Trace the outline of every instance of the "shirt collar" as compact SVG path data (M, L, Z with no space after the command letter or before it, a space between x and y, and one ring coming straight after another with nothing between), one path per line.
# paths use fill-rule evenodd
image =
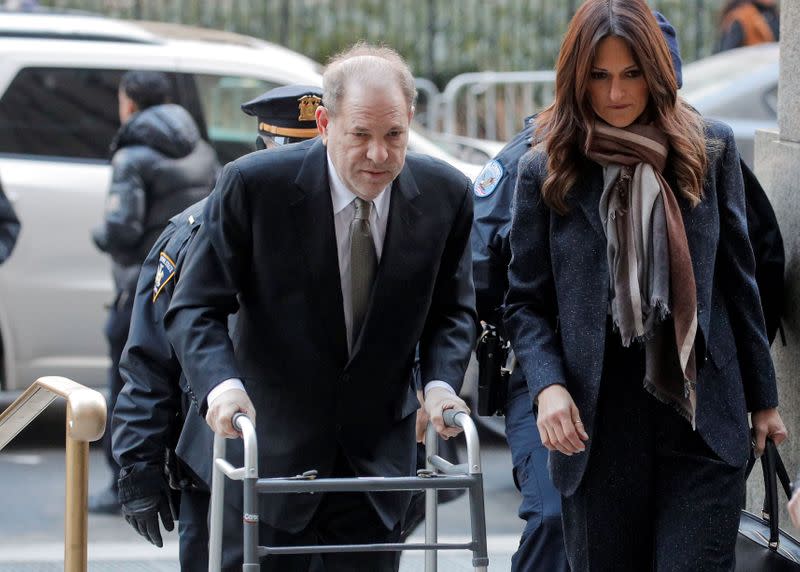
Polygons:
M338 214L348 206L357 196L349 190L338 174L336 170L329 154L327 154L327 161L334 215ZM388 203L387 199L390 195L391 183L372 201L376 215L379 219L384 216Z

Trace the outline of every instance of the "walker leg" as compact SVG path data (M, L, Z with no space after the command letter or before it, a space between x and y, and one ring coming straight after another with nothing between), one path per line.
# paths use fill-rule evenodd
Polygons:
M259 572L260 568L259 559L257 554L258 542L258 533L259 521L257 501L255 487L257 479L247 477L243 479L243 550L243 572Z
M471 475L475 478L475 482L468 489L471 510L470 510L472 534L472 540L476 548L473 551L473 556L472 563L476 572L486 572L488 567L488 552L486 534L486 527L483 484L483 477L482 473L474 473Z
M225 476L215 463L217 458L225 458L226 446L225 439L215 435L213 448L212 467L212 492L210 500L209 551L208 572L221 572L221 559L222 537Z
M435 489L425 489L425 542L432 545L438 541L438 491ZM429 470L434 470L433 465L428 461L432 456L438 454L438 436L432 424L428 424L426 438L426 468ZM437 572L438 566L438 558L436 549L425 550L425 572Z

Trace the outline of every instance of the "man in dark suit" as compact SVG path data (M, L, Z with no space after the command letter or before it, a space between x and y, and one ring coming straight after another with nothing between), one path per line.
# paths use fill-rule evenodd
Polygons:
M455 169L432 158L405 153L415 97L414 78L396 51L361 44L335 58L325 71L323 105L315 112L321 139L249 155L227 165L207 205L203 223L192 245L164 323L187 377L190 394L215 434L236 438L230 417L240 410L256 420L261 476L290 476L315 467L323 477L412 475L415 467L414 414L418 406L411 373L418 341L426 410L441 436L453 437L459 430L443 427L443 409L468 410L457 395L474 341L475 317L469 239L472 218L471 183ZM261 497L260 543L286 545L390 542L398 538L409 495L401 493L341 493ZM392 553L323 554L325 570L396 570ZM269 556L261 567L270 570L308 570L309 556ZM233 342L228 336L227 315L239 311ZM222 567L234 569L241 564L226 556Z

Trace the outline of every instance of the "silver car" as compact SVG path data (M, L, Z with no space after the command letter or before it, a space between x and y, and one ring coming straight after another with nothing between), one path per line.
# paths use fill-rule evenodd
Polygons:
M777 129L777 107L779 68L779 43L769 43L722 52L683 66L683 87L680 93L684 98L706 117L719 119L732 127L740 153L745 161L752 167L754 152L753 144L756 129Z

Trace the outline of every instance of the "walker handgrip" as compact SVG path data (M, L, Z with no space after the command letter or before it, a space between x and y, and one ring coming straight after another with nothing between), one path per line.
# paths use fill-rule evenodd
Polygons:
M456 421L457 415L461 413L467 414L463 411L454 409L448 409L444 410L442 415L445 426L450 427L461 427L461 424Z
M234 428L238 431L240 431L243 429L240 425L240 420L241 418L245 418L249 419L247 415L246 414L241 412L238 412L233 415L232 420L232 424Z

